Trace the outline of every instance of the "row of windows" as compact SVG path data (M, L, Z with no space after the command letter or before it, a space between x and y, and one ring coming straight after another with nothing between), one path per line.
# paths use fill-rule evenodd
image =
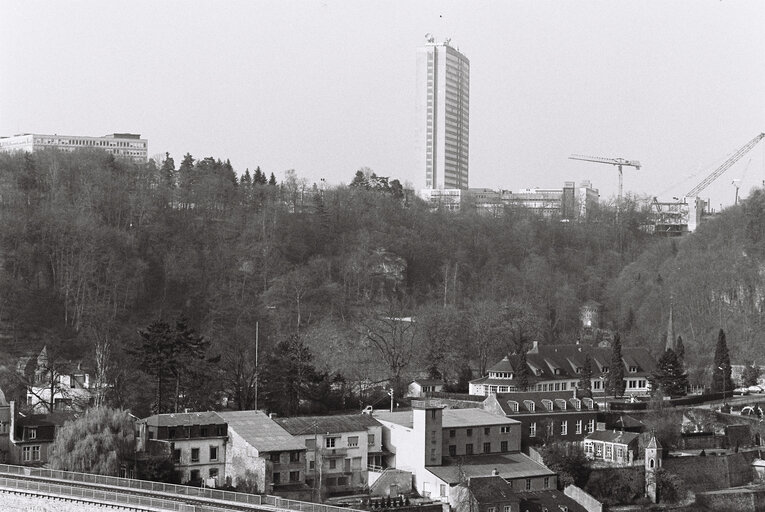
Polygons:
M223 425L218 425L216 426L201 426L199 429L199 435L194 437L222 437L226 435L227 426ZM181 438L179 437L191 438L191 426L186 426L181 429L177 427L170 427L168 430L168 439ZM153 431L149 431L149 439L153 439Z
M80 146L112 147L139 148L145 148L147 143L141 143L117 141L92 140L82 139L46 139L38 138L33 142L36 144L46 144L50 145L55 144L66 144Z
M340 446L336 442L341 437L326 437L324 441L325 448L335 448ZM347 439L347 447L354 448L359 446L359 436L349 436ZM375 434L368 434L368 445L372 447L375 443ZM310 449L314 448L314 439L306 439L306 447Z
M474 455L474 445L471 443L467 443L465 446L465 455ZM457 445L449 445L448 448L449 456L453 457L457 455ZM491 442L484 442L482 447L483 449L482 454L491 453ZM505 452L509 451L508 445L508 441L500 441L500 452Z
M568 435L568 421L560 421L560 435ZM529 437L536 437L537 433L537 423L533 422L529 424ZM583 434L583 420L577 420L575 423L575 434ZM552 436L555 430L555 422L552 421L546 424L547 435ZM593 419L588 421L587 426L587 433L593 433L595 429L595 419Z
M506 434L511 432L510 426L500 426L500 433ZM449 437L452 438L456 437L456 429L449 429ZM473 435L473 428L466 428L465 431L467 436L470 437ZM491 435L491 427L484 427L484 435ZM435 438L435 432L434 435Z
M281 458L282 452L270 452L270 458L271 462L276 463L281 463ZM300 452L294 451L296 452L289 452L289 462L291 463L300 462Z
M218 451L219 451L217 446L210 445L208 452L208 461L213 462L218 461ZM191 448L190 453L190 463L196 463L200 462L200 448ZM182 450L179 448L173 448L173 461L180 464L182 455Z
M288 476L288 482L293 483L300 482L300 471L289 471ZM275 485L282 484L282 473L274 472L272 476L272 480Z
M201 470L191 470L190 475L190 480L197 481L201 479ZM208 473L208 478L217 478L219 475L219 468L209 468Z

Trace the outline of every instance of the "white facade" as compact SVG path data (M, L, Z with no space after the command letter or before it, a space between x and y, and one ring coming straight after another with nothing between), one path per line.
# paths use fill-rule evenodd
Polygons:
M431 37L426 45L417 49L417 85L416 112L418 169L425 174L425 188L435 188L468 189L469 135L469 84L470 64L466 57L450 45L448 40L441 44L436 44Z
M139 163L147 162L148 143L146 139L141 139L139 134L117 133L99 137L71 135L22 134L9 137L0 137L0 151L5 152L21 151L32 152L47 148L55 148L59 150L69 152L82 148L101 149L119 157Z

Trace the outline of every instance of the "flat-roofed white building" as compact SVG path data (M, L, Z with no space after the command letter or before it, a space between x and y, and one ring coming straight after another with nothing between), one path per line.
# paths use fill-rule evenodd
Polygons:
M0 137L0 151L5 152L23 151L32 152L47 148L53 148L69 152L82 148L101 149L110 153L117 157L124 158L139 163L147 163L148 140L140 138L140 134L116 133L99 137L75 135L54 135L26 133L7 137Z

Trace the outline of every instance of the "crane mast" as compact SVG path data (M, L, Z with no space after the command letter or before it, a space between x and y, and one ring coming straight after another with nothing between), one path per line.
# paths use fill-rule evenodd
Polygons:
M628 160L621 158L611 158L588 156L584 155L572 154L569 159L600 163L614 165L618 168L619 179L618 202L617 208L621 204L623 192L623 166L630 166L639 170L641 166L640 162L635 160Z

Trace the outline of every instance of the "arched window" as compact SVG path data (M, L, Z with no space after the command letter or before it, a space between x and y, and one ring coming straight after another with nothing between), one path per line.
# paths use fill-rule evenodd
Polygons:
M652 469L654 468L655 463L653 458L652 458L650 459L649 460L649 468Z

